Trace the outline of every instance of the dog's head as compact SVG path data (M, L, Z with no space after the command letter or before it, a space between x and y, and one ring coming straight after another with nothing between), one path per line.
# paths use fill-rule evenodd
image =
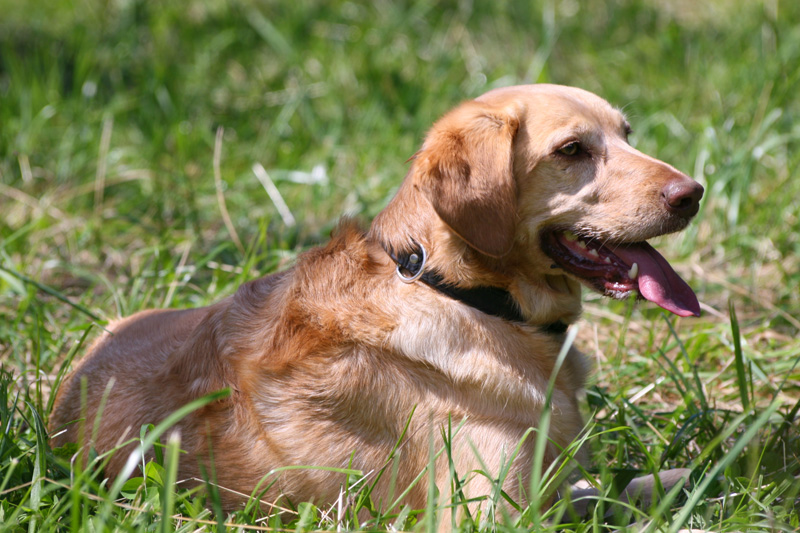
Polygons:
M632 148L626 140L631 128L621 113L596 95L576 88L547 85L531 85L494 90L451 111L433 126L413 163L409 178L411 190L424 196L441 222L460 240L499 271L523 276L528 284L547 279L550 290L560 290L552 278L560 276L569 280L561 283L561 291L574 292L574 279L610 297L623 298L635 293L680 316L699 315L699 305L693 291L680 279L664 258L645 242L649 238L683 229L698 210L704 188L681 172Z

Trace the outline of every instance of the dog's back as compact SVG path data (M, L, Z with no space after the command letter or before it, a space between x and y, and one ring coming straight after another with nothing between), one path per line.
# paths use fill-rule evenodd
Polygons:
M124 441L138 436L141 425L158 422L178 406L175 391L163 388L158 377L159 370L164 369L171 354L187 340L198 325L209 312L208 308L183 310L147 310L111 324L90 350L88 354L61 387L51 416L50 425L56 432L52 442L55 447L68 442L87 443L96 431L92 444L97 450L105 451ZM118 459L112 459L112 470L125 459L124 454L118 454ZM94 431L98 411L103 404L101 423Z

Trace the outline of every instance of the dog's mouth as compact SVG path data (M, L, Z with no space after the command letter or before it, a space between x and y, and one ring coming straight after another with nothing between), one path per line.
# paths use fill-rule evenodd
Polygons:
M544 252L556 263L555 267L564 270L595 290L611 298L624 299L633 294L648 300L679 316L700 316L700 307L696 296L690 287L673 269L663 256L646 242L605 244L599 238L579 235L569 230L548 231L541 236Z

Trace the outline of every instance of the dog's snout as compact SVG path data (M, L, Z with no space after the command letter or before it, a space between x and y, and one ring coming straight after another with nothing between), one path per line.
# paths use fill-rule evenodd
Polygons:
M670 212L686 218L694 216L699 211L699 204L704 192L704 188L700 184L693 180L684 178L684 179L670 181L662 190L662 196L667 208Z

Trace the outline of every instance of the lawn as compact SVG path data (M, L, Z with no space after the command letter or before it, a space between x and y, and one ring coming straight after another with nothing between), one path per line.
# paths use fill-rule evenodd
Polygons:
M507 520L486 511L462 526L464 531L555 529L574 531L633 530L795 531L800 527L800 173L800 3L793 1L708 0L520 1L256 1L241 0L97 1L0 0L0 521L0 529L14 531L168 531L221 530L225 524L245 530L429 530L450 509L441 501L437 510L377 509L362 485L352 488L347 510L302 503L281 516L242 512L227 516L215 508L213 494L185 490L171 472L174 445L140 477L118 487L102 481L102 456L84 468L69 468L70 449L50 450L45 429L58 381L107 322L145 308L201 306L231 294L244 281L289 266L299 253L324 241L341 214L353 215L367 223L392 197L429 125L448 108L495 87L543 81L591 89L625 111L633 128L632 144L694 176L707 188L699 216L687 231L654 243L696 291L704 309L702 318L677 319L646 303L614 302L589 294L576 342L596 363L584 402L592 460L588 471L609 492L588 517L556 526L563 505L542 515L531 508ZM604 518L617 487L632 476L675 467L692 468L691 485L642 511L617 509ZM262 167L275 187L268 193Z

